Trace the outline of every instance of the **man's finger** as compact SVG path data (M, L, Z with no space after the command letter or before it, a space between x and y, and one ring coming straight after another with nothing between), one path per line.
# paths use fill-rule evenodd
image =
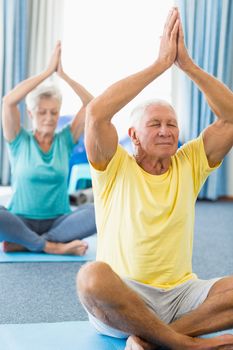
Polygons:
M177 10L174 10L174 11L170 19L169 23L167 27L167 34L170 38L170 36L175 24L178 17L178 13Z
M171 38L172 40L176 40L177 39L177 35L179 31L180 23L179 17L176 21L171 33Z
M180 20L179 23L179 38L183 40L184 40L184 34L182 24Z
M169 24L171 17L173 13L176 8L174 7L169 11L164 27L164 33L167 28Z
M179 38L184 39L184 36L182 24L180 13L177 9L178 14L179 24L179 29L178 34Z

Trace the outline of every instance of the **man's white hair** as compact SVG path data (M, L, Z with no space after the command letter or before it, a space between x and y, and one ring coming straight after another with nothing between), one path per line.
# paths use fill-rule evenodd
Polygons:
M27 108L30 111L34 111L38 105L39 101L43 98L54 98L58 101L60 106L61 106L62 100L62 95L60 90L56 85L52 84L40 84L39 86L34 89L29 93L27 95L25 100Z
M135 107L132 111L129 118L130 122L130 123L129 127L133 127L137 128L139 125L142 119L145 114L146 110L149 106L165 106L170 108L174 111L175 115L176 115L175 111L171 104L170 105L167 101L160 99L152 99L144 102Z

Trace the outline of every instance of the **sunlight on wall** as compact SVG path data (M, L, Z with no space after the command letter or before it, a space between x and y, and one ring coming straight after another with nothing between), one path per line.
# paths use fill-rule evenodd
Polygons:
M159 45L159 38L163 30L164 23L168 12L173 3L172 0L157 1L153 0L97 0L66 0L64 4L64 26L62 42L62 54L63 68L69 75L87 88L90 92L96 96L114 82L150 65L157 57ZM119 112L114 121L120 136L127 134L127 122L129 113L134 105L146 99L157 97L171 101L171 72L170 70L149 86L127 106ZM67 86L61 82L61 88L64 96L62 114L74 114L80 106L80 102Z

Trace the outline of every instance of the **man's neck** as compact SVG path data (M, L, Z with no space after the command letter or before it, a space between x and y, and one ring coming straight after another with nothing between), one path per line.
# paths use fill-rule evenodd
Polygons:
M167 158L158 158L146 156L134 155L134 157L138 165L145 171L150 174L155 175L161 175L167 172L170 166L171 162L171 157Z

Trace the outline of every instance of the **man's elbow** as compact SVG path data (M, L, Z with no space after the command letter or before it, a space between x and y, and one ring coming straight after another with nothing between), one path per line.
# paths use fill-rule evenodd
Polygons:
M112 107L110 102L109 104L107 99L100 95L101 96L99 96L95 98L88 104L86 112L86 122L99 123L97 124L104 122L102 123L110 122L114 114L112 110Z
M99 120L103 118L104 114L103 108L101 108L101 104L99 103L98 98L96 98L89 102L89 103L86 108L86 121L95 121Z

